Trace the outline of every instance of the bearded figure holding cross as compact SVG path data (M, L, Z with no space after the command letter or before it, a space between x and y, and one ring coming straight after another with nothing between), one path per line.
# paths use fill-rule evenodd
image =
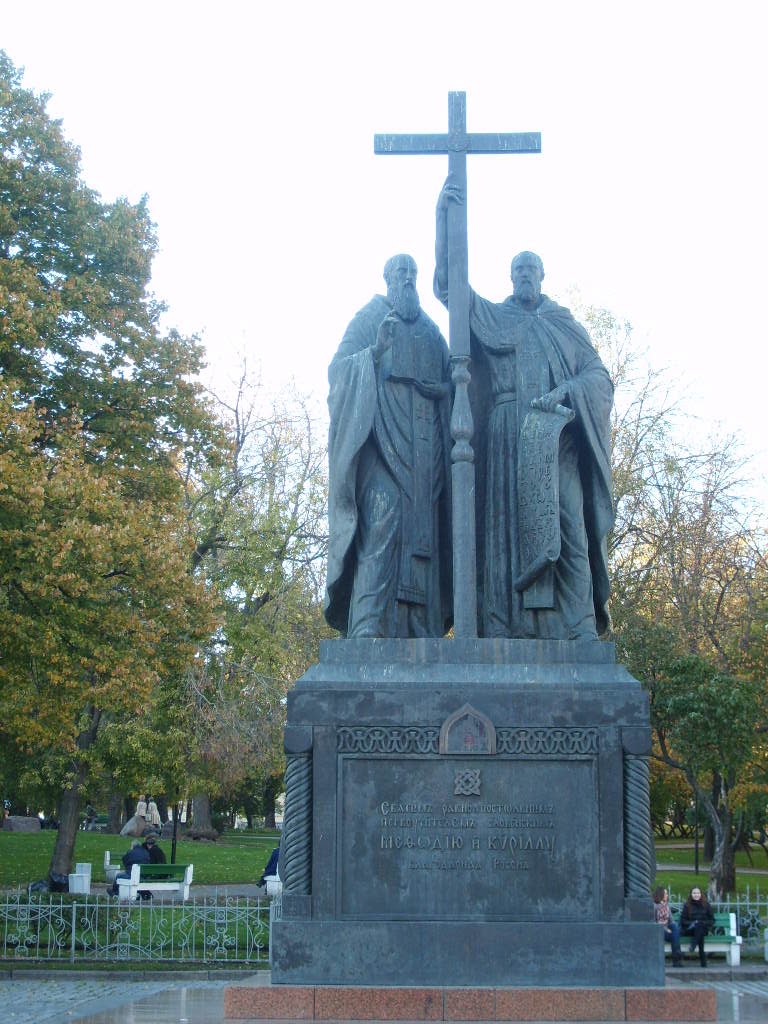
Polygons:
M480 636L510 638L593 639L609 630L606 538L614 520L610 463L610 414L613 397L612 382L587 334L568 311L540 292L545 269L538 255L523 251L512 260L513 294L501 303L490 302L469 289L469 318L472 379L469 392L475 431L477 551ZM464 192L449 179L439 196L437 213L435 295L448 304L448 265L447 218L450 204L464 204Z

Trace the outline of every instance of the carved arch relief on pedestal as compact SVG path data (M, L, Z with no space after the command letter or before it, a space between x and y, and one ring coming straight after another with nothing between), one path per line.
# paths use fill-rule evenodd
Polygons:
M489 718L468 704L464 705L446 719L439 732L439 754L481 754L492 755L496 753L496 729Z

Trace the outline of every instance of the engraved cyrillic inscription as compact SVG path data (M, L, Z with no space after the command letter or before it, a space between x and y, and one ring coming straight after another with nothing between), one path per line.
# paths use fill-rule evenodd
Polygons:
M546 912L553 919L593 912L598 858L595 818L576 814L574 810L594 804L596 785L594 759L554 760L480 756L476 759L440 755L426 758L341 757L339 823L341 914L350 916L415 917L463 916L488 918L537 916ZM454 793L457 778L481 779L480 793ZM367 885L345 885L345 879L363 871ZM581 880L578 898L572 890L572 876L577 869Z

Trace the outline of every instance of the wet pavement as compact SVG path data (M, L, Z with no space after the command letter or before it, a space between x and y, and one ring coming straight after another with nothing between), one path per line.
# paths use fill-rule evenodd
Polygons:
M77 979L48 977L15 977L10 980L0 980L0 1011L4 1024L61 1024L76 1020L84 1024L223 1024L224 989L229 985L246 983L249 975L244 973L237 978L200 980L158 976L146 981L128 980L124 977L91 975ZM717 993L718 1021L734 1024L766 1024L768 1020L768 980L765 967L715 971L704 981L693 977L684 981L678 973L667 982L675 987L696 986L713 987Z
M181 982L160 980L147 982L118 979L98 980L94 977L80 980L45 979L0 981L0 1010L4 1024L59 1024L66 1021L87 1021L93 1024L142 1021L153 1021L157 1024L172 1021L218 1022L223 1020L223 992L228 982ZM189 1017L185 1010L186 1005L195 1006L203 1015Z

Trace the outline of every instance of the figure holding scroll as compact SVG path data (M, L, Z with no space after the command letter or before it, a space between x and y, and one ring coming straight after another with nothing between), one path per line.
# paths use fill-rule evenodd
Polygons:
M492 303L470 290L470 325L472 348L472 382L470 387L475 431L478 582L481 636L514 638L593 639L609 630L606 538L614 520L610 465L610 414L613 396L612 382L587 334L568 311L541 293L544 265L536 254L522 251L512 261L513 294L500 303ZM435 295L446 303L448 278L447 211L450 202L464 203L464 195L449 179L441 192L437 208Z

